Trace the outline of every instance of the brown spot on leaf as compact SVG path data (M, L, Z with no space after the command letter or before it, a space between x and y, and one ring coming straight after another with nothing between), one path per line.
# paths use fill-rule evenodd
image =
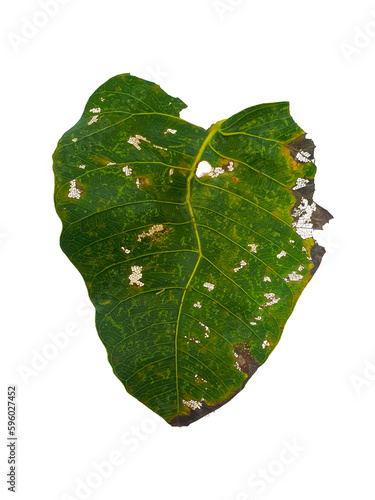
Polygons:
M169 423L172 426L187 426L226 404L242 390L252 375L253 375L260 365L253 357L249 351L249 346L245 341L235 346L234 352L237 354L237 362L241 357L241 362L243 369L242 371L248 375L243 382L241 387L225 400L209 406L205 401L201 401L198 408L191 410L189 414L179 415L173 418Z
M312 260L314 267L310 270L310 274L313 276L320 265L323 255L326 253L325 248L321 246L317 243L315 243L312 247L310 252Z
M236 363L240 370L245 373L250 377L253 375L259 366L259 365L255 360L251 354L249 348L248 342L242 342L236 346L234 351L236 358Z
M141 176L143 177L137 177L134 182L136 183L137 187L141 186L142 185L150 185L150 181L149 180L146 176Z
M296 199L296 203L294 205L292 209L292 215L301 203L303 198L308 200L310 206L313 202L313 195L315 190L315 186L314 179L310 179L306 186L292 191ZM312 213L311 218L311 222L313 225L312 229L321 230L326 223L334 217L325 209L317 204L316 205L316 209ZM295 216L294 218L295 222L297 219Z
M314 160L314 152L315 146L314 142L310 139L306 139L306 134L303 134L295 139L287 145L291 156L298 163L306 163L310 162Z
M223 158L221 158L219 162L219 166L226 172L229 171L229 172L233 171L236 166L236 162L235 161Z

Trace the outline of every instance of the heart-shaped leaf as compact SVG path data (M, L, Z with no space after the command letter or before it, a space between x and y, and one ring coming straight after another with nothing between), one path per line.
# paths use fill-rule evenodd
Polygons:
M173 425L187 425L222 405L238 393L275 347L299 296L319 264L324 251L313 239L312 230L321 227L332 216L312 201L315 171L313 143L292 119L286 102L264 104L248 108L206 130L182 120L178 115L185 106L181 100L170 96L153 83L125 74L110 79L91 96L79 122L62 136L54 155L56 209L63 223L61 247L83 276L96 311L96 325L114 372L130 393Z

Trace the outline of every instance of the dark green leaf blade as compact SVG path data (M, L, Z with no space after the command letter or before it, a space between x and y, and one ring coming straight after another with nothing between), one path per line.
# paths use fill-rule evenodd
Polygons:
M54 154L56 209L63 223L61 247L83 276L96 309L96 325L114 371L130 393L173 425L187 425L225 403L240 390L275 347L300 294L310 279L324 252L312 239L312 228L321 227L331 216L313 202L315 166L313 159L313 144L291 118L288 103L272 103L252 107L214 125L207 131L178 118L185 104L167 94L156 85L127 74L111 78L92 95L79 122L62 137ZM206 161L210 170L198 178L196 167Z

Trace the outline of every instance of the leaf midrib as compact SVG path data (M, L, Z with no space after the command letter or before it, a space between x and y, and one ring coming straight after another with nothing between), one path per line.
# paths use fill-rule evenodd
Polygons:
M193 162L191 172L187 180L187 189L186 202L191 218L197 242L198 252L198 257L195 266L185 287L181 299L176 322L175 345L175 366L176 388L177 417L180 413L180 401L178 381L178 333L182 309L185 297L190 284L195 274L202 257L201 244L197 224L195 218L194 211L191 202L191 182L194 177L198 163L199 163L210 140L214 134L220 130L220 126L226 120L222 120L211 126Z

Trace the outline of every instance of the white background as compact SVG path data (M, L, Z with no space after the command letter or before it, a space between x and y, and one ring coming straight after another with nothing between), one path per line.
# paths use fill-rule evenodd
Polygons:
M183 2L176 0L72 0L58 3L54 15L45 15L38 0L1 3L2 32L1 122L1 220L0 224L2 333L1 366L1 491L6 492L6 384L18 385L18 496L19 500L126 499L200 500L299 499L374 499L375 342L373 320L374 301L373 270L374 111L375 3L358 0L303 1L299 0L191 0ZM280 100L290 100L292 116L315 142L317 167L315 200L336 217L316 237L328 250L321 267L302 295L275 352L236 398L214 413L186 428L172 428L124 391L107 362L105 350L97 335L83 280L59 248L60 222L54 210L51 156L61 135L79 119L89 95L108 78L125 72L158 82L166 92L181 98L188 106L181 117L205 127L251 105ZM52 337L67 339L64 347L52 349Z

